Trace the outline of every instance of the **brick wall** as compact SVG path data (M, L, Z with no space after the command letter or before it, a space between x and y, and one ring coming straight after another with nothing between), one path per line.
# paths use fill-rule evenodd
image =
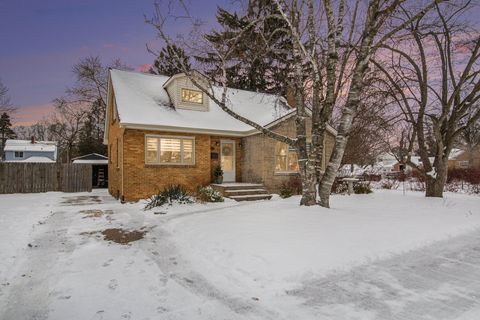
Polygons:
M250 136L242 139L242 181L256 183L264 183L265 187L271 192L278 192L282 183L286 182L292 177L298 176L298 174L286 173L281 173L275 172L275 148L276 140L267 137L261 134ZM278 133L294 138L296 135L295 117L292 117L277 125L273 130ZM327 132L325 143L325 150L327 160L331 155L335 140L335 136ZM310 119L307 119L307 139L310 139L311 125Z
M123 193L125 201L135 201L146 198L161 191L167 186L173 184L181 184L191 191L194 191L198 185L208 185L211 181L210 144L210 136L142 130L125 129L123 149L124 156L123 185L124 189ZM159 165L145 164L145 134L163 135L168 136L191 136L195 137L195 165Z

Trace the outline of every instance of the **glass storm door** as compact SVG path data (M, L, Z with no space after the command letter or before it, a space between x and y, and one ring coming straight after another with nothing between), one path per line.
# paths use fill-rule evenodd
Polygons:
M223 178L223 182L235 182L235 145L234 141L228 140L221 140L221 154L220 156L221 166L224 173Z

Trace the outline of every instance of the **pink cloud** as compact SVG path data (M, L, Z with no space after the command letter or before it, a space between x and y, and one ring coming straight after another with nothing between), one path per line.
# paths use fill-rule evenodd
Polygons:
M20 126L24 125L26 126L31 125L43 119L47 116L54 111L54 106L50 102L46 104L25 106L20 107L16 110L12 116L12 122L13 126Z
M144 72L144 73L148 72L151 66L151 64L143 64L136 67L137 71Z

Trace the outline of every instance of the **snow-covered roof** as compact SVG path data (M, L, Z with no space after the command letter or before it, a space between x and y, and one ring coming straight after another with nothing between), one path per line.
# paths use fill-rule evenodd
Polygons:
M256 133L254 128L230 116L216 104L210 100L208 111L196 111L171 107L171 101L163 86L170 78L166 76L146 74L129 71L123 71L112 69L110 72L111 88L114 92L118 115L121 127L144 129L155 129L167 131L205 133L222 135L243 136ZM265 127L281 118L294 113L294 109L290 108L284 98L273 95L235 89L228 89L227 98L229 108L239 114ZM213 87L214 95L220 96L222 88Z
M78 160L73 160L72 163L77 164L102 164L106 165L108 164L108 160L106 159L103 160L99 159L76 159Z
M449 156L449 160L456 160L456 158L465 152L464 150L456 148L455 148L453 149L452 149Z
M27 163L55 163L55 161L47 157L39 156L33 156L28 158L19 160L10 160L4 162Z
M6 141L4 151L24 151L47 152L56 152L56 142L50 141L36 141L32 144L30 140L14 140L10 139Z
M73 158L72 160L107 160L108 158L107 156L96 153L89 153L91 154L87 154Z

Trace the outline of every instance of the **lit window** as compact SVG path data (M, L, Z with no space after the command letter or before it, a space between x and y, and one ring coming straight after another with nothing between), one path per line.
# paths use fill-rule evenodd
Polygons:
M203 104L203 94L201 91L189 89L182 88L181 94L182 96L182 102L186 102L198 104Z
M16 151L14 154L15 158L22 158L24 157L24 153L22 152Z
M295 149L289 147L286 143L276 142L275 151L275 172L299 172L298 162L298 158Z
M194 138L161 137L155 136L146 136L146 152L145 159L146 163L153 164L194 164Z

